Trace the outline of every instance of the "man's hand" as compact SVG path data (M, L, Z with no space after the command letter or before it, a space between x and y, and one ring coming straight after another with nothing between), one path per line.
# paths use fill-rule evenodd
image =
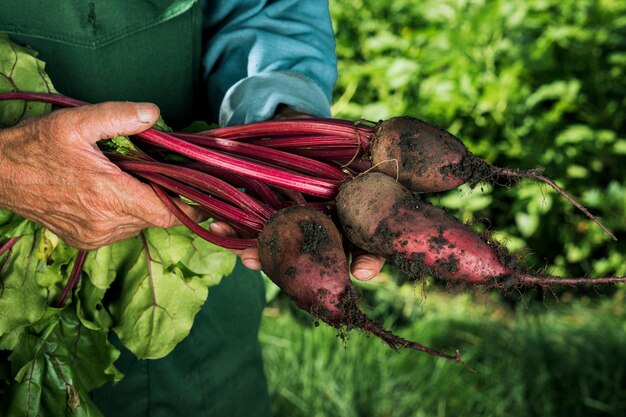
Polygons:
M352 254L352 261L350 266L351 272L355 278L364 281L372 279L379 273L383 266L385 261L382 257L364 252ZM238 251L232 251L241 258L243 265L254 270L261 270L261 265L258 251L256 247ZM238 235L231 226L226 223L220 222L215 222L210 225L210 230L215 234L226 237L235 237ZM279 106L276 112L274 119L308 118L313 116L297 112L286 106Z
M0 206L5 207L48 228L69 244L80 249L91 250L135 235L148 226L168 227L177 223L174 217L149 187L116 167L97 148L96 141L120 135L132 135L148 129L158 119L159 111L155 105L144 103L109 102L96 105L60 110L39 118L29 119L14 127L0 130Z

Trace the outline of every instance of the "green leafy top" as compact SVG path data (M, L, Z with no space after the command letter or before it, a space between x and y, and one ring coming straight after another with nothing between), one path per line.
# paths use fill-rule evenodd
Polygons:
M46 64L37 58L37 53L29 48L17 45L11 42L6 34L0 33L0 92L7 92L22 91L56 93L51 81L44 70ZM4 103L0 108L0 127L7 127L12 126L29 117L41 115L50 112L51 108L49 104L34 102L26 102L21 99Z

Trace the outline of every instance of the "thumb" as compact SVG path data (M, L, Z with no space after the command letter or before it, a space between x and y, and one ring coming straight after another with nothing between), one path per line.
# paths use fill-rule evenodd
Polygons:
M385 261L383 257L372 254L362 252L353 253L353 259L351 265L351 272L355 278L361 281L368 281L375 277L381 270Z
M107 102L93 105L88 105L56 112L62 129L70 129L69 133L77 139L93 144L102 139L115 137L121 135L127 136L136 134L148 129L155 123L159 116L159 110L156 105L149 103L117 102Z

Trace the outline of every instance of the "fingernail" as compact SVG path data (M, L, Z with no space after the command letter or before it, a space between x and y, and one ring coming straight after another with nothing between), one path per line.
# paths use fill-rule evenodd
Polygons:
M157 108L153 104L147 103L137 103L138 120L142 123L153 123L157 117Z
M261 266L260 262L257 258L243 257L242 256L242 261L243 265L252 270L260 270Z
M224 231L223 227L218 223L211 223L209 226L210 229L215 233L223 233Z
M373 271L369 269L359 268L353 272L354 277L360 280L367 280L371 279L375 276L374 275Z

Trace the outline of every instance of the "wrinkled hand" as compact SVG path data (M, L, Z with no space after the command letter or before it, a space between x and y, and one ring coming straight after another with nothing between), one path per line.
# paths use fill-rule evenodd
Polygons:
M364 281L372 279L379 273L385 262L383 257L363 252L359 253L353 253L352 261L350 267L352 275L357 279ZM240 251L232 251L241 258L243 265L254 270L261 270L261 266L259 254L256 247L247 249ZM231 226L223 222L215 222L210 225L210 230L215 234L226 237L235 237L238 235ZM313 116L297 112L286 106L280 106L277 110L274 119L308 118Z
M144 103L109 102L100 104L56 111L48 115L27 120L11 128L0 130L0 206L5 207L48 228L69 244L79 249L90 250L133 236L149 226L168 227L177 224L175 218L147 185L120 170L99 151L96 145L97 140L116 136L136 134L151 127L160 114L156 105Z

